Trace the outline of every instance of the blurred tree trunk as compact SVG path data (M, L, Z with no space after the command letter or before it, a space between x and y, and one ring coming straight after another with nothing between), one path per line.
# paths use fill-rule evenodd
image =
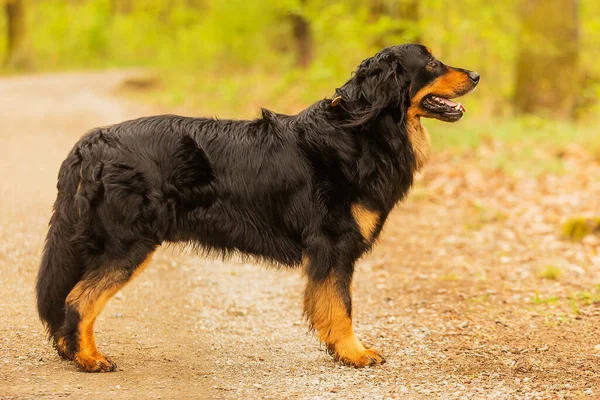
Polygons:
M419 11L418 0L399 0L396 13L397 18L402 22L402 27L398 29L397 34L401 35L407 42L420 43L421 41L421 36L419 28Z
M579 84L580 75L578 50L579 46L577 0L520 0L520 13L521 25L520 46L516 67L516 81L515 104L517 112L525 114L537 114L545 117L572 118Z
M402 43L421 43L421 37L419 27L419 11L418 0L368 0L370 20L375 24L383 15L387 16L396 22L396 27L380 34L374 39L374 45L379 48Z
M376 24L383 15L387 14L387 12L384 0L367 0L369 23L372 24ZM372 39L374 47L378 50L385 47L388 41L386 39L387 34L384 32L376 35Z
M186 0L186 3L185 3L188 7L195 8L203 8L205 7L205 3L204 0Z
M111 2L112 6L112 10L113 14L121 14L125 15L130 14L133 10L133 0L112 0Z
M368 0L367 3L369 11L369 14L371 22L375 22L379 19L381 15L385 13L384 1L382 0Z
M290 15L292 23L293 34L296 51L296 65L304 68L308 67L312 59L312 50L313 45L312 40L312 36L309 22L304 15L298 13L294 13ZM306 0L301 0L300 3L303 9L306 4Z
M5 65L12 68L24 68L29 66L29 61L26 43L26 36L27 32L26 21L26 10L24 0L8 0L4 5L7 21L7 30L8 50Z

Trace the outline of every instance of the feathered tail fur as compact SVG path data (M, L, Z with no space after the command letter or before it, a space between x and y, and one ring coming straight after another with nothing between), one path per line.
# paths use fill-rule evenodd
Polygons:
M48 233L46 239L36 285L38 313L47 328L49 336L54 338L56 333L63 324L65 316L65 300L71 290L80 279L82 274L82 268L74 242L78 217L77 209L74 198L80 184L80 170L81 158L74 150L63 163L59 172L58 185L58 196L53 208L53 212Z

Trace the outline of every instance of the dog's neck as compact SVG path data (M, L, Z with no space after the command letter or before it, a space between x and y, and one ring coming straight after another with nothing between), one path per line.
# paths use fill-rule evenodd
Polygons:
M407 115L407 120L406 120L408 135L413 151L415 158L415 172L419 172L424 165L428 162L431 148L430 137L426 128L422 126L420 118L413 110L409 109Z

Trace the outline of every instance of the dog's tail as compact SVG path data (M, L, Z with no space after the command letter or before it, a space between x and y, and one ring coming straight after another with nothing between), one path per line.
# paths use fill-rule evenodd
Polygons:
M78 207L75 201L75 196L81 183L81 158L78 152L74 149L63 163L60 169L58 180L58 195L54 205L48 233L46 239L36 285L38 313L45 326L50 337L54 337L65 320L65 300L69 293L82 276L83 268L80 258L75 247L75 241L78 222Z

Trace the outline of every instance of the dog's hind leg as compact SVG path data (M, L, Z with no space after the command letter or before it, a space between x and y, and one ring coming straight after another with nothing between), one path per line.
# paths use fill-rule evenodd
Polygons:
M56 343L59 353L65 358L73 359L78 367L87 372L108 372L116 370L116 364L97 350L94 335L94 323L108 300L115 294L133 277L138 274L149 263L153 251L150 251L131 265L114 264L104 265L85 274L68 295L66 301L66 315L65 322L59 333Z
M343 269L332 268L327 276L323 279L315 279L307 272L308 279L304 299L304 309L312 328L315 329L320 340L325 343L334 357L346 364L358 367L381 364L385 361L378 351L365 348L354 333L352 323L351 287L352 273Z

